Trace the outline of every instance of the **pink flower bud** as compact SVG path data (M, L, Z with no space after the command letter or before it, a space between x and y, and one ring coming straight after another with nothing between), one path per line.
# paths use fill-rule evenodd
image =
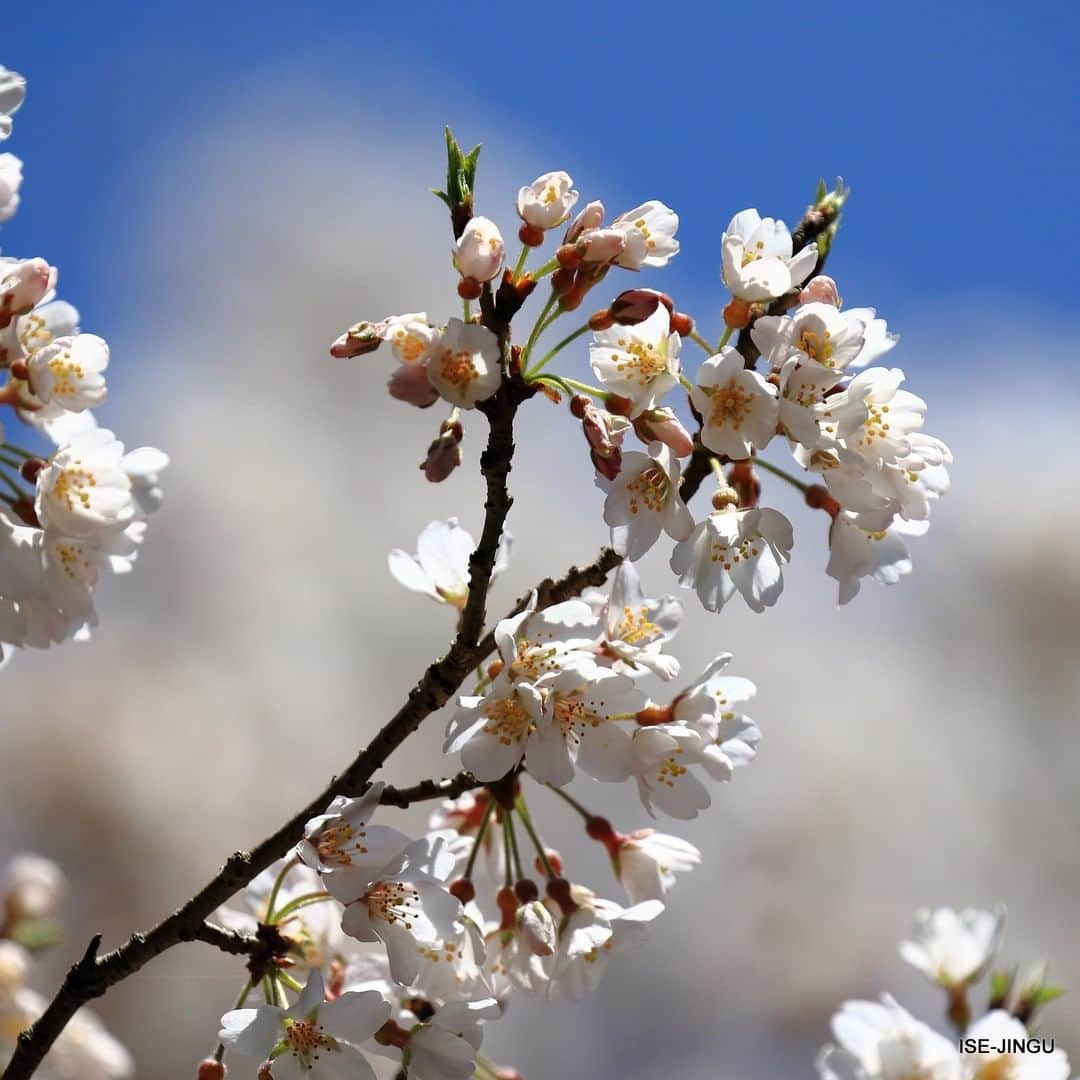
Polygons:
M494 279L501 271L504 255L504 245L500 232L493 222L484 217L474 217L466 226L453 252L454 265L463 277L478 282L485 282Z
M387 385L391 397L420 408L427 408L438 399L438 391L431 385L424 365L401 364L391 375Z
M627 239L624 230L610 228L587 230L578 240L576 246L577 253L584 262L609 263L616 259L625 250Z
M445 422L438 438L430 444L426 459L420 466L427 480L434 483L442 482L462 463L460 444L462 433L460 424L447 425Z
M693 451L693 441L691 436L670 408L660 408L641 414L634 422L635 431L643 442L659 441L669 446L677 457L689 456Z
M43 259L34 258L17 262L9 266L0 279L0 328L6 327L14 317L24 314L40 302L55 284L57 271Z
M599 201L592 201L581 210L568 229L563 242L569 244L575 243L586 230L595 229L601 225L605 211L603 203Z
M665 300L664 295L655 290L645 288L626 290L614 299L610 307L610 311L616 323L623 325L636 325L648 319Z
M622 461L621 449L616 447L613 452L606 456L602 456L594 450L590 452L590 457L596 471L605 478L612 481L617 478L621 471Z
M839 307L841 302L836 283L831 277L824 275L818 275L810 280L802 290L799 299L800 303L820 302Z
M350 358L375 351L380 346L382 339L376 326L363 320L351 327L334 341L330 347L330 356L337 358Z
M581 407L581 417L583 430L590 448L601 457L609 457L616 453L621 445L624 435L631 425L626 418L614 415L597 407L592 401Z

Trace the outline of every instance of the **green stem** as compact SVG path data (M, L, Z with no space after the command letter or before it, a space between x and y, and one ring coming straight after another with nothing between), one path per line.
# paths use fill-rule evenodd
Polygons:
M463 321L467 323L471 322L472 315L471 310L471 303L469 299L463 297Z
M0 449L11 452L27 460L40 456L25 450L13 444L7 443L3 443Z
M680 383L687 392L691 392L694 388L694 384L690 381L688 377L680 373L679 379Z
M717 352L720 352L727 344L733 332L734 327L726 326L718 345Z
M574 389L604 401L608 395L607 390L563 376L559 376L562 382Z
M538 316L520 357L520 364L522 371L526 369L527 363L533 348L545 325L545 319L558 299L557 295L553 290Z
M502 820L504 855L504 864L505 870L504 879L504 883L507 888L512 887L514 878L512 858L512 846L510 840L509 822L510 818L510 814L504 811Z
M709 356L713 355L719 350L714 350L708 341L700 334L695 331L689 335L692 341L699 345Z
M547 784L546 786L554 793L579 813L583 818L588 819L594 816L591 812L580 803L561 788L551 784Z
M543 845L533 824L523 795L519 794L516 803L517 809L523 825L531 840L536 850L541 863L548 878L552 879L558 876L555 872L547 856Z
M303 990L303 985L290 975L283 971L278 971L278 979L295 992L299 992Z
M495 803L489 794L486 809L477 833L473 849L470 854L462 876L466 880L471 879L474 866L486 834L492 816L495 808Z
M522 248L514 268L512 277L515 282L521 278L530 249L528 245L523 244Z
M811 485L803 482L772 463L755 456L752 460L752 464L765 470L783 479L798 489L805 494L809 489Z
M540 359L531 369L525 372L526 380L540 372L557 353L589 330L587 322L559 342Z
M15 496L17 500L21 501L27 497L27 493L22 490L8 474L0 471L0 481L6 484Z
M0 451L0 462L9 466L17 471L22 468L23 462L16 458L10 457Z
M559 266L558 260L554 257L530 274L530 276L533 280L537 281L541 279L556 270Z
M516 831L513 820L513 812L509 810L506 814L507 829L507 833L510 843L513 859L514 868L519 880L524 878L523 866L521 860Z
M274 920L274 925L278 925L288 916L304 907L332 900L332 895L326 892L304 894L292 900L276 913Z
M274 882L267 902L266 915L267 923L273 924L275 919L274 909L281 889L285 879L291 870L299 864L299 858L295 856L285 861Z

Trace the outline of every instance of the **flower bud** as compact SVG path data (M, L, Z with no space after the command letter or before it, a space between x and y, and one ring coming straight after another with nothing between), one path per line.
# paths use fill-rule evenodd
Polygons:
M603 203L599 201L593 201L586 205L579 213L568 229L564 239L564 244L574 244L586 230L598 228L602 223L605 211Z
M501 271L504 254L504 245L500 232L493 222L483 217L474 217L467 224L458 241L453 253L454 264L463 278L470 278L479 283L493 280Z
M6 327L14 317L24 314L40 302L54 285L57 271L42 258L33 258L9 264L0 279L0 328Z
M552 274L551 281L553 290L560 296L565 296L574 287L575 275L574 270L563 267Z
M743 329L751 322L752 309L751 304L745 300L735 297L723 308L723 316L725 325L733 329Z
M573 179L565 172L556 171L543 174L531 184L519 190L516 206L518 214L526 224L540 230L553 229L565 222L580 193L573 189Z
M16 855L9 862L4 876L0 883L0 893L7 916L12 921L43 919L56 915L67 888L66 878L58 866L50 860L33 854Z
M534 899L518 909L515 918L516 925L522 940L532 954L538 956L553 956L557 947L557 929L551 913L545 904L538 899Z
M430 384L425 367L421 365L401 364L390 376L387 385L391 397L420 408L426 408L433 404L439 397L437 390Z
M684 337L688 336L693 332L695 324L693 318L688 314L684 312L672 312L670 319L670 330Z
M460 443L463 434L460 424L447 425L445 422L439 436L429 446L426 459L420 466L427 480L434 483L442 482L462 463Z
M576 243L576 251L582 261L606 264L614 261L625 250L627 239L624 231L612 228L587 230Z
M841 301L835 280L826 275L817 275L810 280L801 291L799 298L799 303L821 302L840 307Z
M550 848L546 848L545 855L548 863L555 873L561 875L563 872L563 862L559 852ZM538 855L534 860L533 864L538 874L546 873L546 868Z
M610 307L610 311L616 323L626 326L638 324L651 317L665 299L664 294L652 289L639 288L625 291L615 298Z
M350 358L375 351L379 348L382 340L376 327L369 322L361 321L350 328L335 340L330 347L330 356L337 358Z
M223 1080L227 1075L227 1070L223 1063L212 1059L206 1059L199 1063L198 1067L196 1080Z
M676 457L684 457L693 453L693 438L681 423L672 409L665 407L641 413L634 421L633 425L636 433L646 444L652 441L659 441L670 447Z

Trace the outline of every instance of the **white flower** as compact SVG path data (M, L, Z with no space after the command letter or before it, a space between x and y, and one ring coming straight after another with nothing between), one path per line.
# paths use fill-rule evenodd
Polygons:
M370 824L378 807L384 784L375 782L361 798L336 797L324 813L307 822L303 839L297 844L296 853L304 863L321 874L323 883L330 893L343 902L352 901L371 880L371 876L388 864L410 844L409 838L392 827Z
M604 506L604 520L611 528L612 545L618 553L633 561L640 559L655 543L662 531L678 541L684 541L691 533L694 520L679 493L680 464L670 448L655 440L649 444L646 453L631 451L624 454L621 472L610 485Z
M738 591L752 610L759 613L776 602L783 588L782 564L789 560L793 539L792 527L787 518L776 510L761 508L742 510L727 507L713 512L695 527L688 537L675 546L670 563L682 586L695 589L706 611L718 611Z
M701 852L693 845L683 839L647 828L619 837L618 849L613 858L617 877L626 891L631 903L661 899L674 887L676 873L688 872L701 863Z
M544 230L556 228L566 220L579 197L579 193L573 189L573 180L565 171L556 171L543 174L530 185L520 188L516 204L517 213L527 225Z
M0 223L9 220L15 213L19 204L19 190L22 180L22 162L15 155L8 153L0 153Z
M568 600L539 611L535 611L536 595L534 591L524 610L497 623L494 632L496 644L506 677L518 684L539 684L566 670L573 670L586 679L598 669L592 649L598 635L599 621L589 605L580 599Z
M375 331L378 337L390 343L393 353L399 362L406 365L417 365L426 362L439 335L439 330L429 324L426 313L421 312L392 316L376 326Z
M931 909L923 908L916 913L913 938L901 943L899 950L902 958L945 988L964 987L981 978L993 960L1000 946L1005 923L1005 908L999 905L993 912L970 908L958 911L948 908Z
M25 96L25 80L23 76L0 65L0 142L10 135L12 125L11 117L23 103Z
M445 888L443 881L453 872L457 857L450 842L456 838L449 834L430 834L407 847L401 855L374 875L358 896L346 906L342 921L344 931L361 942L381 941L386 948L393 979L403 985L412 985L432 955L439 955L448 943L456 940L461 932L462 903Z
M734 347L726 346L720 353L707 359L699 367L691 398L703 421L701 440L710 450L737 460L748 458L753 450L764 448L775 434L779 415L776 389L759 374L746 368L743 357Z
M963 1060L963 1080L1068 1080L1070 1073L1069 1061L1064 1051L1059 1048L1052 1048L1052 1041L1030 1034L1022 1022L1001 1009L989 1012L972 1023L964 1034L965 1040L987 1040L991 1049L986 1053L965 1053ZM1025 1049L1019 1050L1013 1048L1023 1045Z
M680 335L670 330L670 314L665 306L658 305L657 310L647 319L633 326L616 325L594 334L589 354L592 369L604 388L631 401L630 415L634 416L656 408L665 395L678 384L680 375L679 355L681 344Z
M504 252L504 244L500 233L495 223L484 217L474 217L467 224L455 247L453 254L454 265L462 276L480 282L490 281L498 275L502 267Z
M375 1073L356 1045L374 1034L390 1017L390 1007L376 991L346 992L332 1002L325 1001L323 980L319 971L311 971L305 989L287 1010L271 1005L233 1010L222 1016L219 1039L228 1049L268 1060L271 1080L290 1080L307 1077L329 1080L374 1080Z
M36 350L47 346L57 338L74 336L79 333L79 313L70 303L50 299L47 292L45 298L27 313L15 319L0 331L0 364L5 363L9 365L30 355Z
M809 244L794 256L791 236L784 222L768 218L762 219L756 209L748 209L735 214L722 237L723 281L735 297L751 302L764 301L782 296L801 283L811 274L817 263L816 245Z
M500 350L497 338L488 328L475 324L464 324L459 318L450 320L433 348L427 363L428 379L444 399L462 408L471 408L496 392L501 381Z
M32 920L48 918L56 914L67 890L66 877L58 865L51 860L34 854L25 853L14 856L8 861L0 881L0 905L12 920Z
M894 463L908 456L912 450L910 435L922 427L927 405L922 399L900 388L905 373L899 369L872 368L859 373L842 391L830 397L822 408L822 419L825 433L831 437L843 440L846 447L873 465Z
M600 655L612 659L614 671L634 676L651 672L666 680L674 679L679 673L679 661L661 650L675 636L683 616L683 606L674 596L666 595L655 600L645 597L639 576L632 562L626 559L617 567L612 577L610 597L606 599L601 593L596 601L602 622L603 637L598 649Z
M418 1080L469 1080L474 1074L476 1067L476 1056L482 1041L481 1025L486 1020L498 1018L502 1010L497 1001L491 997L474 1001L453 1002L440 1007L431 1019L412 1031L403 1058L409 1077Z
M612 229L622 232L625 237L625 246L615 259L618 266L638 271L642 266L663 267L679 252L679 242L674 238L679 222L678 214L658 200L651 200L618 216L611 224Z
M811 302L800 306L786 316L762 316L755 321L751 330L752 340L774 370L779 370L793 355L802 363L812 362L841 373L858 358L864 346L866 323L853 311L840 312L833 304Z
M841 381L840 373L815 363L802 363L794 356L786 361L778 376L779 400L778 424L791 441L811 450L836 444L823 435L821 413L826 393Z
M416 556L411 556L400 549L395 549L387 556L390 573L404 587L461 610L466 606L469 589L469 559L476 546L474 539L453 517L446 522L432 521L418 536ZM500 539L492 572L491 581L508 566L512 537L505 530Z
M955 1080L961 1079L959 1055L952 1042L912 1016L887 995L883 995L881 1004L869 1001L848 1001L832 1019L832 1032L837 1045L826 1046L818 1057L817 1068L823 1080Z
M124 447L109 430L96 428L87 431L54 455L38 475L35 508L42 525L72 537L89 538L104 532L124 530L136 515L137 508L132 490L132 479L122 466Z
M562 996L577 1000L596 989L602 979L608 959L615 950L633 946L642 942L646 936L648 924L663 912L664 904L657 900L648 900L627 908L596 896L583 887L573 887L572 898L578 907L568 915L560 929L558 953L554 959L551 979L547 992L549 997Z
M37 399L43 403L53 402L70 411L77 412L100 405L106 398L106 387L103 373L109 363L109 347L102 338L89 334L80 334L74 337L62 337L30 354L27 364L30 388Z
M56 281L56 269L39 257L25 260L0 259L0 328L6 327L14 318L30 311L50 292Z
M864 323L864 344L857 357L850 361L849 368L862 368L874 362L893 348L899 340L899 335L889 331L885 320L877 317L874 308L854 308L847 311L847 316L859 318Z
M829 532L830 557L825 572L839 582L839 604L847 604L859 591L861 578L868 576L882 584L896 584L902 577L911 573L912 565L904 537L925 532L928 522L890 522L891 511L852 514L845 511L834 516Z

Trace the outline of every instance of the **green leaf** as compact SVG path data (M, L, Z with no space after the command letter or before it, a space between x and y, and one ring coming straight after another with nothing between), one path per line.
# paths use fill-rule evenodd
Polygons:
M10 930L11 939L31 952L38 951L57 945L63 938L63 927L57 920L42 918L40 919L25 919L17 921Z
M814 202L814 206L820 203L824 200L828 193L828 189L823 178L818 180L818 183L815 191Z

